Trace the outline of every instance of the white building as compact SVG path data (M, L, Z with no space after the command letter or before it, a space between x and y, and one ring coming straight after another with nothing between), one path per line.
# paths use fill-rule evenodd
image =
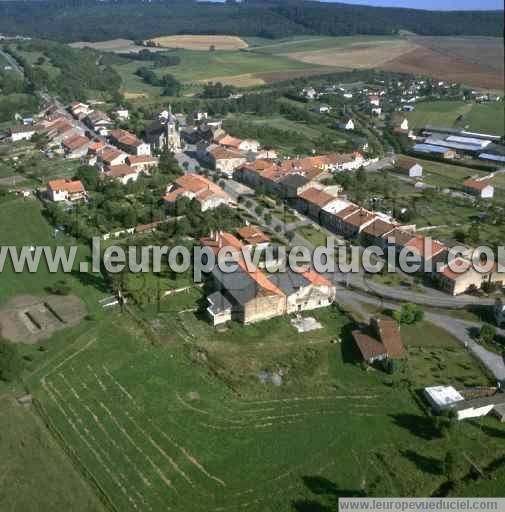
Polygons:
M337 125L341 129L347 130L350 131L355 129L355 124L353 120L351 119L347 119Z
M494 196L494 187L490 183L489 179L475 179L471 178L463 181L463 188L465 192L478 197L482 199L492 199Z
M304 88L302 91L301 96L305 97L307 99L312 100L316 98L317 97L317 93L315 89L311 87L307 88Z
M71 201L78 201L86 198L86 191L81 181L73 181L62 179L57 180L48 181L47 194L49 199L54 202Z
M30 140L36 132L35 128L30 125L20 125L10 129L10 137L12 142L16 142L22 140Z
M128 120L129 118L129 111L127 108L123 107L119 107L113 111L113 115L117 118L115 119L124 120Z

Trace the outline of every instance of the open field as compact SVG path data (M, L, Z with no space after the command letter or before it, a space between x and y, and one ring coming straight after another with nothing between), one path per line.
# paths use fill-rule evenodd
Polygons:
M181 63L175 66L155 68L155 72L160 76L169 73L184 82L197 82L220 81L239 86L251 86L271 81L271 77L265 76L270 73L279 75L279 79L285 79L283 74L293 72L304 74L308 69L311 73L328 71L328 68L309 65L283 57L235 51L221 51L207 52L187 50L177 50L172 53L180 57ZM142 61L126 60L124 64L113 65L123 79L123 91L130 93L143 93L151 95L159 95L160 90L144 83L134 72L146 64Z
M451 128L465 128L470 130L493 134L502 135L505 133L505 115L503 103L490 103L478 104L470 102L456 101L422 101L417 103L414 112L406 113L410 126L414 128L420 128L428 124Z
M104 508L87 483L83 480L35 412L17 405L12 398L3 396L0 400L0 415L2 419L2 433L0 437L0 451L2 455L0 462L0 501L2 510L14 512L61 510L71 510L75 512L102 512Z
M247 48L248 44L244 40L239 37L222 35L179 35L175 36L164 36L155 38L151 40L156 44L162 47L169 48L180 48L192 50L208 51L211 46L216 50L237 50Z
M412 44L418 46L406 53L396 57L381 65L383 69L392 71L426 75L443 80L460 83L471 86L504 92L503 74L503 41L498 38L473 38L463 37L459 38L417 37L411 38Z
M328 66L352 68L368 68L379 67L383 64L391 60L401 56L413 49L413 44L405 39L394 39L392 40L376 40L369 42L355 42L341 47L304 51L297 51L290 53L282 54L292 59L307 63Z
M407 385L391 385L391 378L379 371L365 372L357 365L349 335L349 318L332 308L309 313L323 324L323 329L299 335L285 317L250 326L232 324L222 333L211 328L198 312L192 312L186 294L170 297L157 308L147 309L141 315L154 327L161 344L151 345L129 318L116 312L81 336L69 349L30 379L47 420L60 435L88 479L94 478L105 498L121 510L204 510L282 512L307 509L307 502L330 504L339 495L366 492L401 495L430 495L446 480L440 468L447 449L447 439L439 436L433 422L418 406ZM446 333L428 324L406 331L406 342L411 355L407 377L413 384L457 380L462 385L490 382L477 363ZM490 417L456 426L456 433L461 451L485 465L505 454L501 438L505 429ZM284 369L283 385L261 384L258 375L261 370L273 371ZM327 496L315 493L316 482L327 482L336 493ZM462 477L469 468L464 462L459 471ZM428 344L424 332L435 333Z

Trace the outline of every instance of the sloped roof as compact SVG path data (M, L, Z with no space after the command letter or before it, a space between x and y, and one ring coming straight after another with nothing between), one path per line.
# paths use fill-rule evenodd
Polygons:
M379 318L373 320L377 329L380 340L386 349L388 356L394 359L403 359L408 356L401 338L399 326L395 320L388 318Z
M270 241L270 239L260 228L256 226L250 225L251 226L246 226L237 230L237 235L247 243L253 245L258 244L265 243Z
M479 180L471 178L464 180L463 185L464 187L478 191L482 191L483 190L487 187L492 185L489 179L485 179Z
M358 330L356 330L351 333L362 355L363 359L368 360L381 356L385 355L386 351L385 346L377 340L366 334Z
M72 151L73 151L82 147L89 144L91 142L90 141L87 137L79 135L75 135L63 141L62 144L64 147Z
M389 233L395 229L395 225L394 225L379 218L377 218L374 222L370 224L363 229L363 233L367 235L372 236L381 237L388 233Z
M48 188L55 192L64 190L70 193L84 193L85 189L81 181L77 180L73 181L62 179L57 180L52 180L48 182Z
M303 200L316 205L322 208L323 207L330 202L335 199L335 197L321 190L314 188L310 188L301 193L298 197Z

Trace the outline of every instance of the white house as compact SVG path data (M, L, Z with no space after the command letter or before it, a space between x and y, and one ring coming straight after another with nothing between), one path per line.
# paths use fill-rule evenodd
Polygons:
M380 100L379 96L375 95L370 95L369 98L369 103L374 106L379 106L380 104Z
M317 94L316 90L314 88L310 87L308 88L304 88L301 93L301 96L306 97L304 98L312 100L316 98Z
M36 130L33 126L29 125L20 125L10 129L10 137L13 143L22 140L30 140L36 132Z
M374 106L371 110L372 115L380 116L382 113L382 108L379 106L375 107Z
M105 173L106 175L119 181L124 185L131 181L136 182L141 171L130 166L126 164L122 164L108 168Z
M114 115L116 119L123 120L128 120L129 118L129 110L126 108L121 106L119 107L113 111L113 115Z
M78 201L86 198L86 191L81 181L73 181L62 179L57 180L48 181L47 194L49 199L54 202L71 201Z
M405 173L410 177L422 177L423 173L423 167L413 159L406 157L399 157L396 162L396 166L401 172Z
M314 107L313 111L320 114L326 114L331 112L331 106L324 104Z
M342 122L338 124L338 127L342 129L350 131L355 129L355 125L353 120L351 119L347 119Z

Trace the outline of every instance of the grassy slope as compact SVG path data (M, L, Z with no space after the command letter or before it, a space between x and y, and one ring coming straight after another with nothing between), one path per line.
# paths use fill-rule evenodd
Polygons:
M90 488L80 477L33 410L27 410L17 405L10 399L4 398L0 403L0 414L2 418L2 432L0 438L0 476L0 500L2 510L16 512L62 510L71 510L75 512L97 512L103 510L103 508Z
M460 101L445 101L433 101L419 102L413 112L406 114L410 124L414 128L418 128L428 124L439 126L462 128L468 126L470 130L483 132L501 135L505 133L505 116L503 103L491 104L473 104ZM456 121L461 114L463 117L460 121Z
M313 68L317 66L303 64L283 57L258 55L249 52L237 51L224 51L206 52L186 50L179 50L173 53L181 57L181 65L155 69L159 76L168 73L172 74L182 81L194 81L210 79L216 77L230 76L253 73L294 70ZM133 61L127 64L114 66L124 79L124 88L135 90L142 90L136 78L129 78L137 69L146 64L140 61Z

